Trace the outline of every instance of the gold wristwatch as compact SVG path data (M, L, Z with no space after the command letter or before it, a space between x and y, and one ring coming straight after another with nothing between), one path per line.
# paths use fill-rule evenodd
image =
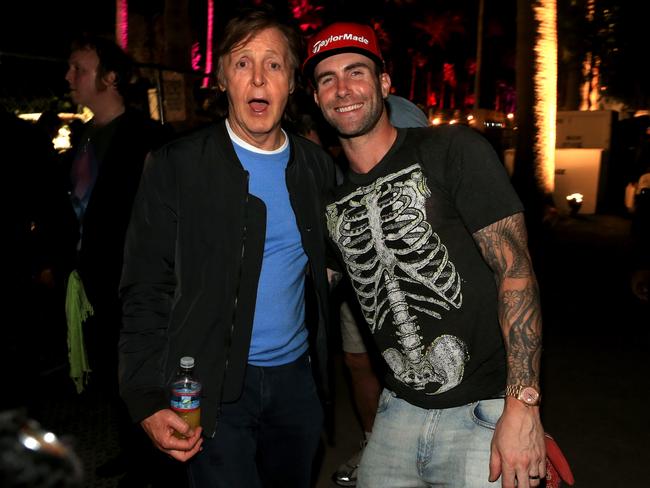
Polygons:
M513 385L508 385L505 390L505 396L511 396L519 400L528 406L537 406L540 404L541 396L539 392L535 388L531 386Z

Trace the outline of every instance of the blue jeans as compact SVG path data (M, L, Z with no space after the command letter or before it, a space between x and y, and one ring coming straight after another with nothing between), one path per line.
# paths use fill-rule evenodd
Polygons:
M308 354L289 364L275 367L258 367L248 364L241 398L236 403L223 403L214 438L204 438L203 449L190 462L188 467L189 485L194 488L260 488L264 487L293 488L309 488L312 464L319 443L323 420L323 412L316 390Z
M415 488L420 487L479 488L500 486L500 481L488 483L490 447L495 425L504 409L504 399L485 400L458 407L443 409L424 409L414 406L399 398L385 388L381 395L372 434L366 447L359 467L357 488Z

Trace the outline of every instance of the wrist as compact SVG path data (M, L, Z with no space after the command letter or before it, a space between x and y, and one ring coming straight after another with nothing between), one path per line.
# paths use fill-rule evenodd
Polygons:
M505 398L504 411L512 412L513 413L518 413L524 415L531 413L539 413L539 406L530 406L525 404L519 400L513 397L507 396Z

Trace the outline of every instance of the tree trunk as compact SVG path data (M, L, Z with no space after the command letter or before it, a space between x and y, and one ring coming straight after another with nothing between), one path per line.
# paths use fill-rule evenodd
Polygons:
M165 0L164 17L165 46L164 59L164 64L183 73L169 72L164 72L164 89L163 96L165 100L165 108L168 113L167 120L181 130L194 127L196 118L196 104L193 94L193 86L197 81L197 77L187 74L191 69L191 47L192 43L191 24L189 16L189 0Z
M536 87L535 81L539 68L539 56L535 49L541 34L540 24L535 15L535 9L543 0L517 0L517 29L516 74L517 96L517 135L513 183L524 204L528 228L532 243L539 242L539 238L547 212L552 208L552 180L549 188L548 176L544 177L544 172L550 169L541 167L550 158L554 167L554 139L552 148L543 148L539 146L540 135L547 135L550 130L547 120L542 119L549 116L535 111L544 96L556 97L556 91L545 95L539 92L539 82ZM553 100L553 109L552 120L555 121L555 100ZM557 83L556 79L547 81L547 83ZM546 126L541 126L543 121L547 122Z
M481 82L482 57L484 13L484 0L479 0L478 22L477 29L477 38L476 61L476 69L474 83L474 110L478 110L480 108Z

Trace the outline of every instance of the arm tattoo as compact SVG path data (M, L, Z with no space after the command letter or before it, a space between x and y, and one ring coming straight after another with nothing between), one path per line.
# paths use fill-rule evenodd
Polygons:
M474 233L473 236L485 260L494 272L498 290L498 313L506 348L508 376L507 385L539 385L539 374L542 340L541 310L537 285L527 248L527 236L523 216L519 213L505 218Z

